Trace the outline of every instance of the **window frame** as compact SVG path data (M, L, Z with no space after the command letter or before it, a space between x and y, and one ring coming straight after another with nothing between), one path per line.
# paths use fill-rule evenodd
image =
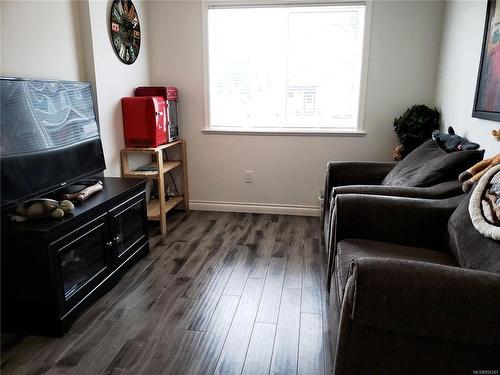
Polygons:
M204 118L202 132L208 134L231 134L254 135L278 135L327 136L366 136L365 121L365 115L369 57L372 13L372 0L254 0L202 0L202 37L203 71ZM251 128L243 128L227 129L210 127L210 94L209 60L208 9L213 8L240 8L294 6L314 6L329 5L333 6L338 5L365 5L365 15L361 63L360 84L357 128L352 130L344 129L299 129L295 130L274 128L267 129Z

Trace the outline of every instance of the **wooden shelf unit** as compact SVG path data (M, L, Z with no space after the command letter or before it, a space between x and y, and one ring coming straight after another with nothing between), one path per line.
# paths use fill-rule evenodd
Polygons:
M147 214L148 220L156 220L160 221L160 225L161 233L165 235L167 226L166 217L166 213L176 207L182 202L185 210L189 210L187 171L186 144L184 140L178 140L173 142L153 148L131 147L124 148L121 152L121 158L122 176L126 178L145 178L158 180L158 195L159 199L153 199L148 202L147 207ZM183 170L183 190L178 197L168 198L165 193L165 173L177 169ZM145 166L157 168L153 171L145 171L129 170L128 154L150 154L153 161ZM163 151L174 146L181 146L181 160L163 160Z

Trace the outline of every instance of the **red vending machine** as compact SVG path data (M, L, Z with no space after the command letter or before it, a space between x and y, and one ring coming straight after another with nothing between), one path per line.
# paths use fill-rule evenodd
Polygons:
M165 99L161 96L148 96L146 97L128 97L122 98L122 108L123 120L125 143L127 147L156 147L167 142L167 127L166 106Z
M165 99L167 108L167 137L169 143L178 139L178 112L177 108L178 100L178 92L177 88L173 87L138 87L135 91L135 97L152 96L161 96Z

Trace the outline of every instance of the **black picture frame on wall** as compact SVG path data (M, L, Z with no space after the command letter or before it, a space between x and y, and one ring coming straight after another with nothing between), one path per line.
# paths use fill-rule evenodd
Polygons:
M496 121L500 121L500 85L496 85L496 90L493 90L494 82L500 83L500 0L488 0L481 55L475 95L473 107L472 117Z

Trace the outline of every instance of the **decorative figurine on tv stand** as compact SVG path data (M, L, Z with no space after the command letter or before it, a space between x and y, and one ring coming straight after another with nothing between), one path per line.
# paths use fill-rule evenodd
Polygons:
M72 213L74 210L74 204L68 200L59 201L45 198L38 198L18 204L13 214L9 215L12 221L21 222L31 219L35 219L49 217L56 219L62 218L66 214Z
M86 186L85 188L76 192L72 193L66 193L62 195L63 199L71 200L75 200L80 202L84 201L99 191L103 190L102 181L95 179L80 181L75 185L81 185Z
M57 219L64 217L67 214L74 212L75 207L71 200L82 202L103 189L102 182L98 180L85 180L77 183L76 186L81 185L86 186L85 188L75 192L62 194L63 200L59 201L53 199L43 198L34 199L18 204L13 214L9 215L12 221L21 222L25 221L29 219L34 219L50 217Z

